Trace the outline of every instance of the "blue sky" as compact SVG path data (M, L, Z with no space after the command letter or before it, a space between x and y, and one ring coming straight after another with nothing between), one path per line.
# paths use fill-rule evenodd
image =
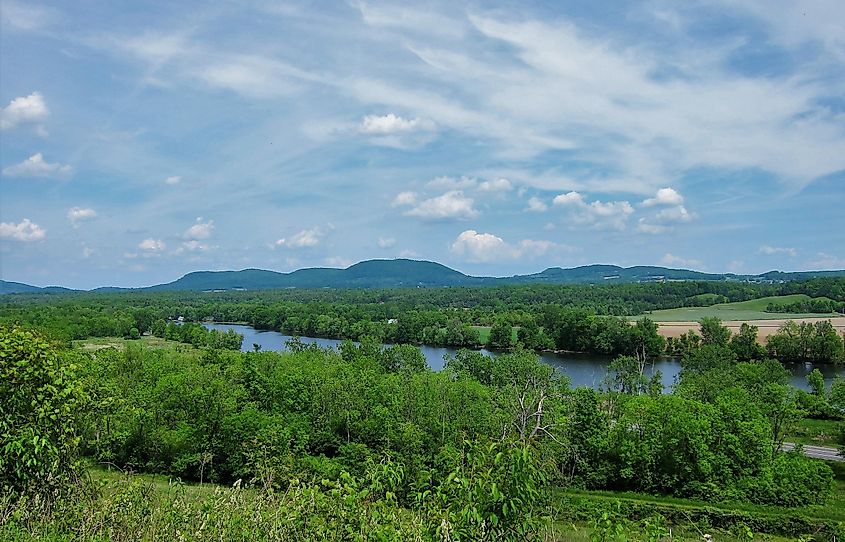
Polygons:
M503 275L593 263L653 264L720 272L845 268L845 3L837 1L543 2L460 3L288 2L23 2L2 0L0 38L0 276L8 280L86 288L104 285L139 286L173 280L191 270L261 268L284 271L313 266L345 266L364 259L402 257L435 260L471 274Z

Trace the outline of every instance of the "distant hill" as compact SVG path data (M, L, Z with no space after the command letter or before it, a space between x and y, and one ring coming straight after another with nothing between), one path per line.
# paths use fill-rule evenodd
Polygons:
M571 268L553 267L538 273L505 277L478 277L470 276L435 262L404 259L362 261L345 269L329 268L306 268L287 273L256 269L248 269L237 271L200 271L189 273L172 282L131 290L154 291L177 291L252 290L292 288L373 288L473 286L518 284L605 284L692 280L701 281L732 280L758 282L779 282L812 278L845 276L845 270L794 272L771 271L760 275L717 274L655 266L638 266L626 268L613 265L590 265ZM16 282L0 281L0 294L48 292L57 293L74 291L66 288L54 287L41 288ZM127 290L115 287L102 287L94 291L113 292Z
M0 280L0 294L25 293L63 293L75 291L74 290L62 287L55 286L41 287L32 286L27 284L16 282Z

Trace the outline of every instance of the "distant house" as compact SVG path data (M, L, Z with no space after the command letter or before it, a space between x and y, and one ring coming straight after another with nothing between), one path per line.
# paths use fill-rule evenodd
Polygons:
M389 324L397 324L398 322L399 321L395 318L391 318L387 320L388 325Z

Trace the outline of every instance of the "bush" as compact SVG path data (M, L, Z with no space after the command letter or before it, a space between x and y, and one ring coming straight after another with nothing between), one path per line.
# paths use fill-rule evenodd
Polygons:
M33 332L16 327L0 326L0 488L13 494L41 493L45 495L61 485L75 472L77 447L79 442L75 429L75 418L86 400L81 385L75 374L76 365L64 364L51 345Z

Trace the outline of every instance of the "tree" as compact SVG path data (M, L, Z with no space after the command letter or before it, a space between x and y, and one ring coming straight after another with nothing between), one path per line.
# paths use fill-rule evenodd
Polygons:
M818 397L824 398L825 394L825 387L824 378L821 372L815 367L812 372L808 374L806 378L809 385L811 389L812 394Z
M635 355L642 362L660 355L664 352L666 343L664 338L658 332L658 325L647 317L638 319L634 328L633 336Z
M495 322L491 328L487 345L492 348L505 349L512 347L512 326L506 319L500 319Z
M843 360L843 340L842 340L829 320L816 322L813 327L813 335L810 346L812 359L816 362L835 362Z
M14 493L40 492L47 495L53 487L66 481L77 470L76 457L79 440L75 428L75 421L85 402L85 395L73 364L65 364L51 345L33 332L16 327L1 326L0 331L0 486Z
M645 392L648 387L648 381L645 376L643 371L644 367L637 358L629 356L619 356L611 362L607 370L607 374L604 380L604 384L607 390L629 395L636 395Z
M713 345L727 347L731 337L730 329L722 325L721 320L715 317L705 317L700 320L701 345Z
M731 337L729 345L731 349L736 355L738 361L746 361L762 359L765 354L765 350L758 342L758 327L750 325L746 323L742 323L738 334Z

